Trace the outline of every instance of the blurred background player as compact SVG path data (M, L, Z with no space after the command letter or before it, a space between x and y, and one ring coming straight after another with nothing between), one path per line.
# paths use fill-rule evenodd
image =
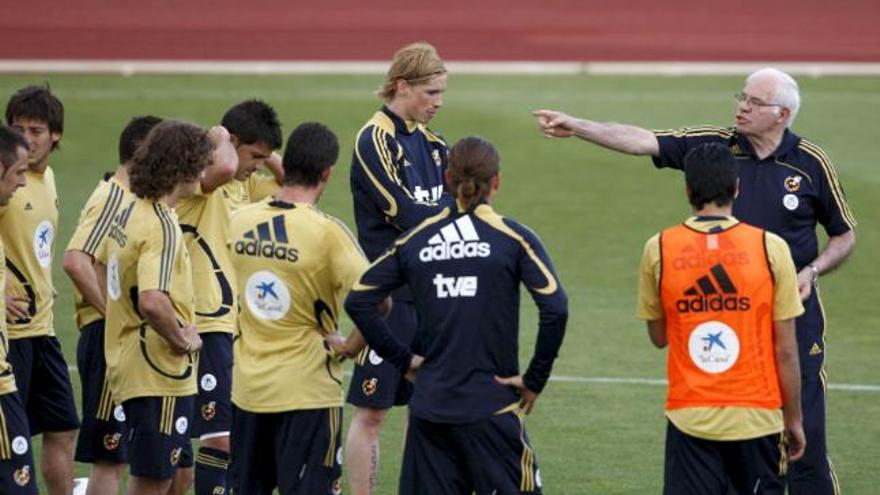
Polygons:
M5 432L0 441L0 493L15 495L36 495L38 491L27 416L24 404L19 395L11 366L7 358L8 346L7 324L4 318L0 318L0 431ZM0 206L6 206L16 190L25 185L28 166L29 144L21 134L9 127L0 126ZM3 294L0 298L0 314L6 315L5 301L6 267L4 263L0 267L0 290ZM2 239L0 239L0 260L4 256Z
M283 159L284 181L276 196L238 211L233 217L230 240L241 305L235 351L233 388L232 487L234 493L268 495L277 487L282 495L342 494L341 465L342 385L343 375L339 360L325 345L324 336L335 332L345 294L367 267L367 261L349 230L338 220L315 207L328 182L339 153L336 135L319 123L308 123L298 126L289 137Z
M446 181L455 196L455 207L446 207L401 237L366 272L348 295L345 308L371 346L400 372L418 376L409 405L410 414L399 490L400 494L541 493L540 473L522 421L545 386L562 342L568 315L567 299L546 252L536 235L528 228L495 212L491 204L500 184L498 153L490 143L474 136L460 140L450 152ZM393 290L408 285L419 310L419 326L413 349L401 342L375 308ZM527 287L538 309L540 322L534 355L525 373L520 376L518 358L520 283Z
M787 480L791 495L827 495L839 493L839 483L827 453L825 422L825 395L827 378L825 367L825 323L824 312L817 290L819 276L833 271L849 257L855 246L855 220L847 202L834 165L822 149L791 131L801 100L798 85L792 77L778 69L765 68L748 75L743 90L735 95L737 103L733 129L710 126L689 127L677 130L650 131L630 125L596 122L572 117L560 112L543 110L535 112L543 133L550 137L576 136L610 149L631 154L652 156L655 166L682 169L685 155L692 148L704 143L719 143L728 146L740 164L740 193L733 204L733 214L740 220L777 234L787 242L797 270L798 288L806 310L796 321L802 381L804 428L809 446L802 460L793 465ZM817 223L822 225L828 235L828 242L820 253L816 227Z
M58 201L53 170L49 165L50 155L59 145L63 133L64 109L60 100L45 86L29 86L14 93L6 106L6 122L21 133L29 143L27 183L0 211L0 230L6 253L6 264L9 271L6 296L10 341L8 359L14 371L17 387L27 412L31 435L43 434L41 457L41 470L49 495L69 495L72 489L74 445L79 422L67 364L54 330L53 307L55 292L52 280L52 267L55 239L58 227Z
M113 396L123 405L128 433L126 440L131 475L127 485L128 494L159 494L168 490L184 450L188 446L196 385L195 354L201 347L201 341L194 323L194 299L190 258L173 208L183 199L195 193L203 170L212 160L216 148L222 147L225 134L214 133L214 143L206 131L194 125L175 121L164 121L153 128L135 154L130 169L130 190L137 197L119 212L110 228L104 248L99 253L99 259L106 268L107 292L107 314L105 334L107 376Z
M638 317L647 321L649 337L658 348L669 346L666 450L664 494L784 494L787 463L801 458L805 448L800 398L800 380L794 319L804 311L798 295L795 267L785 241L770 232L742 223L731 215L738 188L737 163L726 145L706 144L694 148L683 158L687 192L694 215L678 226L672 227L651 238L646 244L640 270Z
M427 43L414 43L399 50L395 55L379 93L385 104L357 134L352 161L350 180L359 243L370 260L375 260L391 245L397 236L440 210L439 202L451 203L449 195L444 195L443 175L446 167L448 150L445 142L425 126L442 107L442 96L446 89L447 71L435 48ZM366 348L357 359L347 399L355 407L346 442L346 457L352 494L359 495L375 493L379 456L379 435L387 412L392 406L406 404L412 387L375 351ZM396 291L388 323L395 333L406 345L411 342L417 326L416 312L408 288L402 287Z
M115 401L106 378L106 363L104 347L106 304L104 292L105 280L99 280L95 267L95 257L120 209L128 206L132 199L129 183L129 168L135 152L152 128L162 121L154 116L134 117L122 131L118 142L119 165L114 173L109 175L97 185L81 212L78 224L64 252L63 266L74 285L76 325L80 332L77 348L77 362L82 394L82 423L76 446L75 461L92 464L86 494L118 493L123 466L126 462L125 417L122 406Z
M195 308L196 324L203 342L198 364L198 393L195 406L193 436L200 438L200 449L195 458L195 495L213 495L218 492L225 493L229 458L229 438L232 418L230 401L233 353L233 336L237 311L235 305L237 290L228 246L230 217L234 210L248 203L263 189L278 189L274 176L255 177L253 172L271 160L274 150L280 148L282 139L280 125L273 109L262 101L250 100L238 104L227 111L222 120L231 130L219 125L210 132L229 132L230 145L215 150L215 160L204 171L196 194L182 201L175 207L191 258L196 302ZM183 494L188 487L189 480L176 478L172 494Z

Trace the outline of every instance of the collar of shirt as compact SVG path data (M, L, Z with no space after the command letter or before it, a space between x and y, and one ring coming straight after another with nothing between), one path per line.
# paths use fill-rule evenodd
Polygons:
M693 216L684 221L685 226L699 232L708 233L715 233L727 230L740 223L734 216Z
M781 141L777 148L765 159L775 158L786 154L796 148L801 138L787 128L784 133ZM757 157L751 144L746 137L739 134L734 131L734 137L739 153L734 150L734 154L740 156L745 155L757 159Z
M405 120L390 110L387 106L383 105L382 112L391 119L395 126L396 132L410 135L418 128L418 124L414 121L409 121Z

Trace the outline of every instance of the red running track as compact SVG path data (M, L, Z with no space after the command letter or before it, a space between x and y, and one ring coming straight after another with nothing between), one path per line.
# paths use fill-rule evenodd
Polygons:
M68 0L32 1L2 0L0 59L275 60L388 60L397 47L420 38L435 43L444 58L452 60L679 61L803 61L880 62L880 0L789 0L724 0L453 0L439 1L275 0Z

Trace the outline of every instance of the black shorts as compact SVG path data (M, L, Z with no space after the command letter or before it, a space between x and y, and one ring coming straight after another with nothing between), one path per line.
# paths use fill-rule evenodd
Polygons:
M194 401L194 395L184 397L140 397L127 400L123 403L128 431L127 446L131 475L154 479L169 479L173 477L178 467L186 467L187 449L191 460L190 425Z
M412 394L412 384L404 378L395 367L381 357L373 350L367 347L357 356L347 397L347 402L355 406L376 409L388 409L395 405L406 405ZM406 345L411 345L415 336L418 323L415 305L408 301L394 301L391 311L386 320L390 330L396 338Z
M31 438L28 426L28 421L23 404L17 392L0 395L0 493L12 495L34 494L38 493Z
M196 397L193 438L208 438L230 435L232 418L231 409L231 390L233 355L232 334L219 332L201 333L203 346L199 355L198 372L198 393Z
M106 380L106 361L104 351L105 320L101 319L86 325L81 329L77 347L77 364L81 386L82 402L82 421L76 447L75 460L79 462L90 463L101 461L122 464L126 463L125 416L122 406L115 403Z
M824 381L819 377L803 378L801 395L803 416L803 426L807 443L803 457L790 465L787 480L789 495L836 495L840 493L840 488L836 473L828 457L827 450L825 420L826 394Z
M8 361L12 365L18 390L25 407L31 435L37 435L46 432L59 432L75 430L80 426L67 364L57 338L50 335L18 339L10 339L9 344Z
M507 412L470 424L451 424L435 423L410 415L407 433L398 493L404 495L445 495L474 493L478 495L503 494L540 494L542 489L540 475L535 454L531 446L520 414L516 412Z
M231 456L230 469L232 493L255 495L270 495L277 486L280 495L338 495L342 493L341 407L271 413L252 413L233 406L233 423L231 439Z
M754 439L734 441L715 441L698 438L685 434L668 421L666 441L664 480L664 495L717 495L740 494L783 495L785 489L784 478L787 467L787 446L783 439L782 432Z

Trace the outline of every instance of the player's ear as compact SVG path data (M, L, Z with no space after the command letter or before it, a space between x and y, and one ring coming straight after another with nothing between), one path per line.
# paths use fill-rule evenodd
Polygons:
M230 141L233 146L233 147L238 148L240 142L238 137L234 134L230 133Z
M396 80L395 81L395 94L403 96L403 95L407 94L410 87L409 83L405 79L401 78Z
M335 165L331 165L324 170L321 177L321 181L325 183L329 182L331 175L332 177L332 172Z
M791 110L785 107L780 107L780 109L778 115L777 122L782 123L786 123L789 118L791 114Z

